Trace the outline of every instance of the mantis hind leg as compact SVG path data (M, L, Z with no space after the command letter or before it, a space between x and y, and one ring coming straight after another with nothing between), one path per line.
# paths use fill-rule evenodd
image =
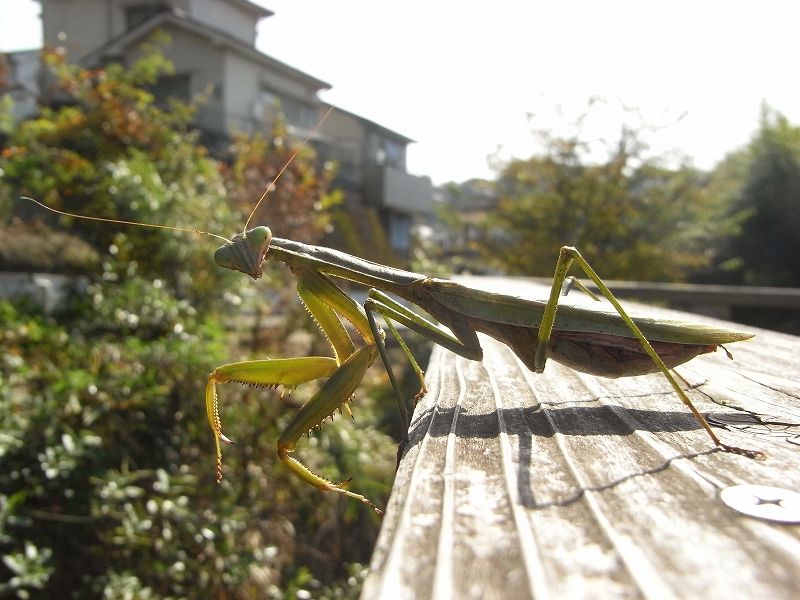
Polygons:
M546 351L554 325L559 297L567 279L567 273L573 262L577 264L599 289L602 294L614 307L620 316L658 368L667 379L681 400L689 409L711 438L715 445L725 451L753 458L765 458L764 452L740 448L722 443L703 416L696 408L675 378L655 351L650 343L608 288L575 247L565 246L561 249L556 267L549 299L539 329L534 361L536 372L542 372L546 362Z

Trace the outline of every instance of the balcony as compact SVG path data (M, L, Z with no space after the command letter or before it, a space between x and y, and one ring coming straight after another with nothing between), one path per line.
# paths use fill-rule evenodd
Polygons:
M374 208L400 212L407 214L428 214L432 212L432 194L433 188L430 178L426 176L415 176L396 168L380 165L371 165L365 169L364 184L364 194L366 203Z

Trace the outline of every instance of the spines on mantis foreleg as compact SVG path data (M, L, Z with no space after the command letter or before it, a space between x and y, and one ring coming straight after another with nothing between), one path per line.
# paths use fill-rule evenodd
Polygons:
M230 364L218 367L209 375L206 390L206 404L209 423L215 435L215 440L217 463L217 481L221 480L221 450L219 442L221 440L229 444L234 443L223 434L216 389L216 385L231 382L236 382L248 385L271 387L279 385L291 389L300 384L322 377L328 377L334 373L338 367L336 361L329 357L303 357L291 359L263 359Z
M216 379L216 371L209 376L206 391L206 399L207 415L212 429L215 435L216 461L216 480L218 484L222 478L222 457L221 448L219 442L221 440L229 444L234 443L222 433L222 428L221 419L219 413L219 405L216 389L217 377Z
M313 486L326 491L337 492L359 501L371 507L379 516L383 516L383 511L367 498L364 496L347 490L344 486L348 485L351 479L337 483L313 472L300 461L289 455L290 450L279 444L278 449L279 457L289 469L302 479Z

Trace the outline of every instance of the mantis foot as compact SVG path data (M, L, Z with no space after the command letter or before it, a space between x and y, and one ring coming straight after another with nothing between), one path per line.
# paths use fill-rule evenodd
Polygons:
M422 389L414 396L413 401L413 406L415 409L419 401L420 400L426 395L428 391L426 387L422 387Z
M351 492L345 489L345 487L352 479L352 477L340 483L334 483L326 488L328 491L334 491L342 493L363 503L371 507L378 516L383 517L384 513L382 509L379 508L365 496Z
M748 458L759 460L766 460L766 454L761 451L740 448L735 446L731 446L724 444L720 444L719 446L723 451L747 457Z

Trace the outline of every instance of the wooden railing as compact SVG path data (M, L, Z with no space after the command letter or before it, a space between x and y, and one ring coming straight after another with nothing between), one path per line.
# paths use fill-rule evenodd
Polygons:
M800 525L765 521L738 513L721 501L720 490L738 484L760 484L800 492L800 338L759 330L753 341L731 344L732 361L722 352L701 356L677 370L691 385L690 396L727 443L764 450L768 458L762 462L713 450L709 439L660 374L612 380L583 375L551 361L542 376L529 372L505 346L483 336L484 362L471 362L436 346L427 371L429 394L419 403L413 416L411 443L400 465L362 596L364 600L393 599L704 598L800 598ZM545 297L548 288L509 280L462 279L462 283L529 297ZM699 321L710 319L679 313L679 317ZM648 312L676 315L672 311L647 308Z

